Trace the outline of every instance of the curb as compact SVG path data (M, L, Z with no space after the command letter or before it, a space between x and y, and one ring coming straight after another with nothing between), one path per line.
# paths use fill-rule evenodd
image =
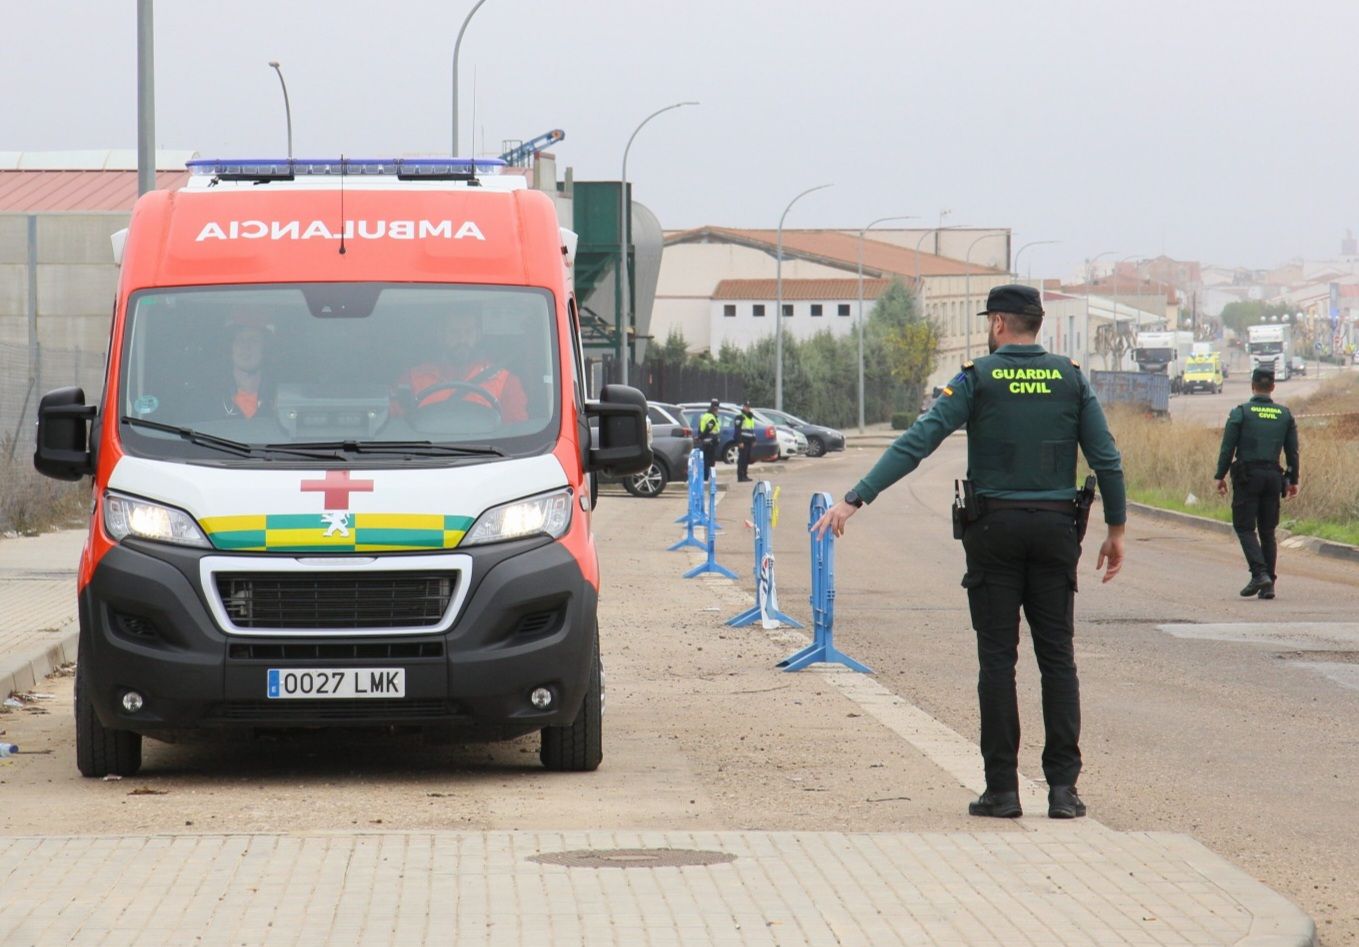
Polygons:
M1230 523L1197 515L1159 508L1135 501L1128 500L1126 504L1128 508L1146 516L1188 526L1206 529L1234 536L1234 529ZM1279 539L1291 539L1293 548L1301 548L1316 554L1345 560L1359 562L1359 547L1308 535L1296 535L1282 528L1277 530Z
M79 634L78 623L72 622L59 632L60 636L39 653L30 656L12 655L0 661L0 694L6 697L13 693L22 693L32 690L39 682L60 665L76 661Z

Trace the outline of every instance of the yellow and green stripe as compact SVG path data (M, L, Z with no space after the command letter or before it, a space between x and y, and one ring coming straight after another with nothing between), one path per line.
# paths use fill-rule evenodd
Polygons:
M376 513L350 513L347 536L333 529L322 514L285 514L208 517L199 522L215 548L227 551L283 552L367 552L453 549L458 545L473 522L472 517L434 514Z

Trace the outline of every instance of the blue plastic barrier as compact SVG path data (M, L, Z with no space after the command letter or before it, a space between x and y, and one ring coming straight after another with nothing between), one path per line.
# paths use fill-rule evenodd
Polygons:
M733 579L739 578L735 573L717 563L715 559L716 507L717 485L716 477L712 476L708 482L709 502L705 524L706 544L707 556L705 562L684 573L685 579L708 573L714 573Z
M692 449L688 456L686 472L686 488L688 492L688 502L685 513L675 519L675 523L683 525L691 525L698 526L702 524L703 515L702 506L702 467L703 461L701 453L698 449ZM700 486L696 491L696 481Z
M774 577L772 543L772 492L770 483L766 480L759 480L753 488L751 508L754 537L754 577L756 593L755 605L727 621L728 626L739 627L759 621L772 621L774 625L784 623L797 628L803 627L800 623L778 610Z
M836 649L833 642L834 566L834 535L829 530L821 537L811 534L812 589L810 597L813 619L813 642L777 664L786 671L797 671L815 663L839 663L857 672L872 673L871 669ZM809 530L833 504L829 493L819 492L813 495L810 506Z
M668 547L668 551L676 551L688 547L704 549L704 545L694 535L694 527L703 526L706 518L703 505L704 488L703 471L703 459L699 451L693 450L689 456L686 487L688 503L686 513L675 521L684 524L686 531L685 537Z

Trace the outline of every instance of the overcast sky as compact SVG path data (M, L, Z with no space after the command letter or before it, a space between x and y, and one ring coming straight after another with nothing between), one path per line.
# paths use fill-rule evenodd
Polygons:
M1026 252L1024 269L1062 276L1101 250L1264 266L1295 256L1333 256L1346 228L1358 224L1359 130L1354 101L1359 5L1355 0L973 0L967 3L914 0L576 0L488 0L471 22L461 49L462 151L498 153L503 139L527 139L555 127L567 132L554 153L582 179L617 179L626 140L645 115L676 100L695 99L703 104L658 116L637 138L628 161L635 194L671 229L706 224L773 228L788 201L806 187L833 181L835 188L803 198L788 216L787 227L860 227L876 215L915 214L932 224L947 207L947 222L1012 227L1016 241L1061 240ZM450 146L451 54L457 31L473 1L159 0L155 9L157 146L236 156L286 153L283 102L269 59L281 60L293 110L295 150L299 155L446 153ZM0 55L0 151L136 147L135 0L5 0Z

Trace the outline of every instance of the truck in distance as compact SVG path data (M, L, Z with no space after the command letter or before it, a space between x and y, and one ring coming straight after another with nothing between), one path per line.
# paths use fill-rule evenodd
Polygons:
M1247 328L1247 350L1252 371L1259 369L1267 369L1273 371L1277 381L1287 381L1292 373L1293 355L1292 325L1284 323L1252 325Z
M1193 333L1186 331L1147 331L1137 333L1133 357L1140 371L1148 373L1165 374L1171 379L1171 393L1179 393L1182 389L1186 364L1193 351L1194 342Z

